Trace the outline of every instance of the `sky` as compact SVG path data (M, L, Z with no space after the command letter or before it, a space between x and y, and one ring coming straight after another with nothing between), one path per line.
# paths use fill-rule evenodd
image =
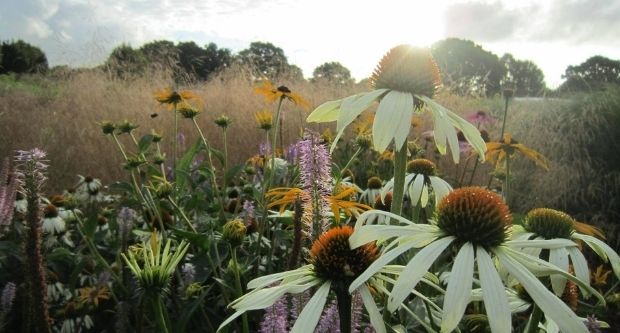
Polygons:
M193 41L202 46L212 42L235 53L246 48L254 41L269 42L283 49L290 63L299 66L306 77L311 77L314 69L323 63L335 61L350 69L353 77L359 80L370 76L377 63L390 48L402 44L425 46L449 37L471 40L500 57L505 53L511 53L516 59L533 61L542 69L548 87L555 88L563 81L561 77L568 65L578 65L594 55L601 55L616 60L620 60L620 0L483 0L473 1L451 0L390 0L368 1L329 0L19 0L0 0L0 40L23 40L42 49L47 56L50 66L92 67L103 62L114 47L126 42L135 48L154 40Z

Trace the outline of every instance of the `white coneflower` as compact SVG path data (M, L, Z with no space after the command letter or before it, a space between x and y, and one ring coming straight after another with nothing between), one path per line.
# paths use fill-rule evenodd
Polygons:
M367 188L363 191L359 197L359 202L369 205L373 205L377 196L381 195L382 181L379 177L374 176L369 178L367 182Z
M66 228L66 224L64 220L59 216L58 208L52 204L48 204L43 208L44 216L42 227L43 231L48 233L51 235L58 235L64 232Z
M95 202L99 202L103 201L103 195L100 191L102 184L100 180L95 178L90 175L85 176L77 175L80 179L77 184L75 188L75 195L78 200L83 204L89 204Z

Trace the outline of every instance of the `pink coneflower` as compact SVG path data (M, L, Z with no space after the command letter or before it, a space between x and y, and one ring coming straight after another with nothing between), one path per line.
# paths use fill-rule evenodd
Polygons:
M496 120L492 117L487 115L484 111L480 110L476 112L465 116L465 119L468 121L477 123L479 125L485 123L491 124L495 122Z

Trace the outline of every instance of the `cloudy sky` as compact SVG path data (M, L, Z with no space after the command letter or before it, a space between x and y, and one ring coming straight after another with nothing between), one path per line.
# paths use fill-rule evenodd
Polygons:
M380 0L367 2L342 0L120 0L3 0L0 12L0 40L22 39L43 49L51 65L67 64L74 67L96 65L105 60L113 48L124 42L136 47L151 41L164 39L176 42L193 40L201 46L213 42L221 48L228 48L235 52L248 48L252 41L270 42L284 50L290 62L302 68L306 77L310 77L314 68L325 62L338 61L349 69L357 80L368 77L383 54L392 47L404 43L425 47L448 36L471 40L499 56L510 52L518 59L532 60L543 70L548 85L554 87L561 83L561 76L568 65L578 65L594 54L620 60L620 0L485 0L471 1L449 0Z

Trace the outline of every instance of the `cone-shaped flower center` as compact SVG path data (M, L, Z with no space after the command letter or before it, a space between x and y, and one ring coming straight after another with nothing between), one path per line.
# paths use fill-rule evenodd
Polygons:
M461 243L469 242L486 248L502 244L508 238L512 222L512 217L508 207L499 195L489 190L477 187L464 187L452 191L440 201L437 207L437 226L449 234L457 237Z
M370 178L369 178L367 182L367 188L370 189L381 189L382 185L382 180L378 177L374 176Z
M322 278L335 280L350 279L354 279L367 269L379 256L379 252L374 243L370 243L352 250L349 244L349 238L353 232L353 228L346 226L331 229L322 235L313 244L309 257L309 262L314 265L314 271L317 276Z
M57 207L53 204L47 204L43 209L44 217L47 218L54 218L59 216Z
M374 71L371 77L371 84L374 89L390 89L402 92L427 96L433 98L441 86L441 80L439 70L435 61L432 55L428 49L410 46L411 45L400 45L391 49L381 60ZM416 107L422 103L416 100Z
M391 190L390 192L387 192L385 196L383 202L381 199L381 195L377 195L374 202L373 208L379 210L390 212L391 208L392 198L393 195Z
M546 208L539 208L531 211L527 214L524 225L525 230L532 232L547 239L560 238L569 238L574 230L574 219L564 212Z
M406 172L409 173L421 174L428 177L431 176L435 176L437 173L437 169L435 164L431 161L426 159L421 158L419 159L415 159L408 162L406 168Z

